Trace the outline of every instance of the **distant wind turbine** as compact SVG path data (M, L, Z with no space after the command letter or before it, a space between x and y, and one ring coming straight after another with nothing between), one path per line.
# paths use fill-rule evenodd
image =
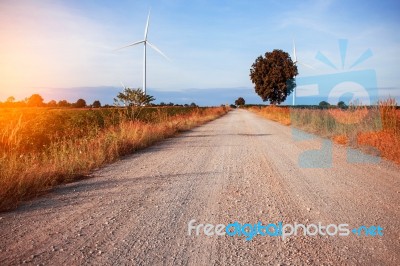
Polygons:
M148 45L164 57L168 60L170 59L160 50L154 45L150 43L147 39L149 25L150 11L149 11L147 19L147 21L144 34L144 39L140 41L135 42L131 44L121 47L115 50L118 50L133 46L143 43L144 45L144 49L143 68L143 91L146 96L146 93L146 49L146 45Z
M315 69L315 68L307 64L300 62L297 60L296 51L295 41L293 38L293 57L294 61L293 62L296 66L297 64L298 63L306 67L311 69ZM295 86L293 93L293 100L292 105L294 106L295 104L296 92L296 88Z

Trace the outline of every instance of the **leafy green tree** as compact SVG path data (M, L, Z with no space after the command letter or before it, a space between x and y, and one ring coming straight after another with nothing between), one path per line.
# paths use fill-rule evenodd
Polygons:
M153 101L156 99L153 96L147 95L139 88L137 89L124 88L124 90L118 94L114 100L115 105L120 106L121 104L125 106L141 106L148 105Z
M319 104L319 107L323 109L325 109L329 108L330 104L329 103L325 101L321 101Z
M339 101L337 105L340 109L346 109L347 107L347 106L344 101Z
M101 102L99 100L95 100L92 105L93 108L100 108L101 106Z
M193 102L190 104L190 107L197 107L197 104Z
M83 99L78 99L76 103L73 105L77 108L82 108L86 107L86 101Z
M61 107L69 107L70 105L70 103L66 100L61 100L58 102L58 106Z
M43 98L38 94L34 94L30 96L27 100L27 105L31 107L39 107L44 105L43 100Z
M244 98L240 97L236 100L235 101L235 105L240 106L241 106L245 105L245 101Z
M56 107L57 106L57 102L54 100L52 100L48 102L47 105L49 107Z
M296 86L295 79L294 79L298 72L296 64L292 61L288 53L277 49L270 52L266 52L265 57L259 56L253 64L250 70L250 77L252 82L255 86L256 93L261 97L263 101L270 101L271 104L279 104L286 100L287 96L290 95Z

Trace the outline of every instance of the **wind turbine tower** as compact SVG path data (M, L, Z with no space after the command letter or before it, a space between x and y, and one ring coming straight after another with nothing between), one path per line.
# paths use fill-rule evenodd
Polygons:
M294 59L293 63L297 66L297 62L298 63L306 67L311 69L315 69L315 68L309 65L298 61L297 59L296 50L295 41L293 38L293 59ZM295 105L296 91L296 86L293 91L293 101L292 103L293 107Z

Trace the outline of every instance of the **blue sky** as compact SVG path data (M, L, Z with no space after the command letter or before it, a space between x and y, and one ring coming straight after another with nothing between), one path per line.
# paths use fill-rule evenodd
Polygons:
M274 49L282 49L292 54L292 39L296 41L298 60L315 67L311 69L299 65L299 78L347 72L351 64L368 48L374 55L351 71L370 69L375 71L380 98L391 95L400 100L400 82L397 76L400 51L399 17L400 1L187 1L174 0L154 1L115 1L63 0L21 1L1 0L0 5L0 34L8 37L0 43L0 101L11 95L23 98L35 92L41 93L46 100L67 98L71 101L76 100L82 93L90 102L97 97L96 88L110 88L110 95L102 95L102 100L111 102L122 81L128 87L142 87L142 64L143 48L139 46L115 52L115 48L142 39L147 13L151 7L150 29L148 39L165 53L172 61L166 60L154 51L148 49L148 87L150 92L160 91L158 101L166 101L167 91L184 91L185 99L179 98L179 94L174 93L177 103L197 99L188 97L188 88L209 94L210 101L202 100L201 104L215 104L211 99L216 98L223 103L234 101L232 93L223 98L225 91L232 88L253 103L260 103L249 78L249 70L256 57ZM345 65L341 69L341 59L338 46L338 39L348 39L348 44ZM318 50L339 67L335 70L315 59Z

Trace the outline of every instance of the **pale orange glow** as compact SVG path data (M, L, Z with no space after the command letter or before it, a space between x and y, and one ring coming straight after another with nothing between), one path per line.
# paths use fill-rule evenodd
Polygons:
M18 99L22 99L32 94L62 87L74 87L92 84L97 85L111 82L99 81L98 71L89 59L99 53L99 49L95 47L93 43L101 43L92 36L100 36L98 27L90 21L61 6L52 5L47 2L41 6L41 2L31 1L0 1L0 8L0 101L4 101L9 96L14 96ZM100 77L107 77L107 75L100 75Z
M0 81L1 95L3 99L7 95L15 95L24 94L30 90L32 86L35 86L34 80L39 80L45 77L43 73L48 72L48 66L46 66L46 57L40 50L40 41L38 37L43 34L41 29L37 27L40 21L32 21L32 16L22 16L25 14L34 11L27 7L26 8L3 4L1 7L5 15L0 17L0 29L2 37L2 41L0 44L0 70L1 76Z

